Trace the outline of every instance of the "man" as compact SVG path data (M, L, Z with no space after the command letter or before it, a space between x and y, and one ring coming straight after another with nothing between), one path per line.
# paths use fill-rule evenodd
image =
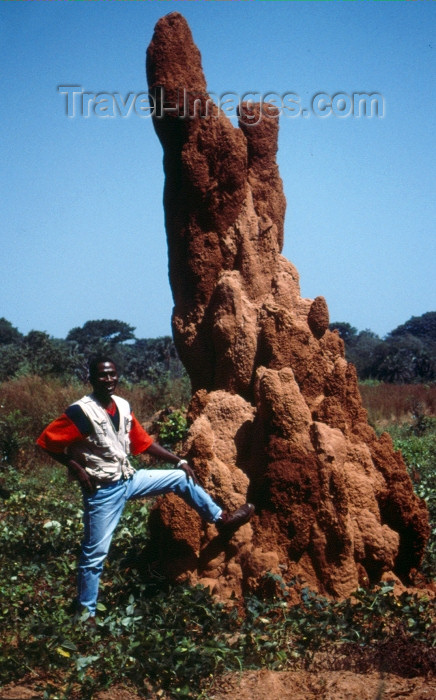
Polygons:
M128 402L114 394L118 381L117 369L111 358L99 355L89 363L89 380L94 391L68 407L64 414L48 425L38 439L37 444L54 459L67 467L70 475L79 482L83 492L84 514L84 536L79 564L77 601L82 609L88 609L90 620L95 619L99 582L112 537L127 500L155 496L173 491L198 512L203 519L215 524L220 534L230 534L250 519L254 512L254 505L247 503L231 514L223 511L201 487L188 463L152 440L131 411ZM145 453L176 466L175 470L141 469L136 471L129 462L128 455Z

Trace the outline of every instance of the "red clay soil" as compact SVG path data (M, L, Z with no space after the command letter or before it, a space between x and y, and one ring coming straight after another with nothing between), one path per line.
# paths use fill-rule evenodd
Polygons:
M230 698L238 698L238 700L317 700L383 700L405 698L413 700L429 700L436 696L436 682L420 678L406 679L390 674L384 676L375 672L363 675L356 674L348 671L322 672L318 674L305 672L287 672L254 671L244 673L240 677L233 675L222 681L222 686L210 695L210 700L222 700Z
M208 693L209 700L289 700L376 700L390 700L406 698L413 700L433 700L436 696L436 679L405 678L392 674L382 674L373 672L363 675L347 671L322 672L318 673L300 672L277 672L262 670L228 675L218 679ZM154 691L147 695L138 695L133 689L117 686L96 694L93 700L135 700L146 697L152 700L168 700L168 696L162 691ZM35 690L35 684L16 683L0 688L0 700L34 700L43 698L43 689Z

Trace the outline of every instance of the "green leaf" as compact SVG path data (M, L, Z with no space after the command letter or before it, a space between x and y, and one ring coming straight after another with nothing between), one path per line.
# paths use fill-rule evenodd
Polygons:
M67 649L73 651L77 651L77 647L73 642L69 640L66 640L62 642L60 646L65 649Z

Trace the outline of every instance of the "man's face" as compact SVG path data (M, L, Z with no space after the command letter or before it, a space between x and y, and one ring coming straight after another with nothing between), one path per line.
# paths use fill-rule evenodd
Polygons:
M97 397L108 400L115 391L118 381L118 376L116 368L114 364L110 362L102 362L97 365L96 371L90 379L92 386Z

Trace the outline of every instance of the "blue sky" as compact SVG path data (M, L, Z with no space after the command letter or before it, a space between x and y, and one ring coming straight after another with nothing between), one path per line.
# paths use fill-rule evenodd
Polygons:
M287 200L284 255L298 267L302 297L326 296L332 321L347 321L359 329L368 328L382 336L411 317L436 309L435 280L435 106L436 4L429 2L251 2L148 0L136 2L5 2L0 7L2 94L1 98L3 183L1 279L2 287L0 313L23 333L41 329L56 337L65 337L70 329L92 319L113 318L135 325L137 338L169 335L172 304L162 206L163 173L161 148L149 117L103 118L66 115L66 96L57 91L60 85L79 85L84 92L126 95L146 91L145 52L158 18L176 9L186 17L200 51L210 92L297 93L306 109L315 94L379 93L384 99L384 118L324 116L281 117L278 160Z

